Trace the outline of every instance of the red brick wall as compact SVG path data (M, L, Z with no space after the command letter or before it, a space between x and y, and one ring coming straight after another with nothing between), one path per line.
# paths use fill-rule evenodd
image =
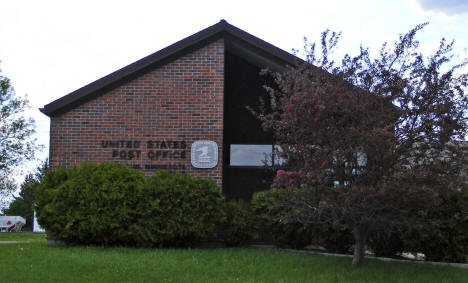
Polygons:
M50 145L50 164L52 168L59 166L68 167L85 162L96 162L111 161L128 164L143 169L148 176L156 169L148 169L147 166L170 166L173 171L188 173L195 176L210 177L216 181L218 185L222 185L223 98L224 76L224 43L221 39L173 61L112 90L65 113L51 118ZM216 167L211 169L197 169L192 166L190 160L190 146L194 140L211 140L217 142L219 159Z

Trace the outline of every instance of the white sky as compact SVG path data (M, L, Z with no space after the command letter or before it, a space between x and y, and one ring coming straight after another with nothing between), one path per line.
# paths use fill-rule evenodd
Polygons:
M28 95L31 107L27 113L36 119L38 141L46 147L38 156L42 161L48 154L49 118L39 112L38 108L116 70L224 19L230 23L284 50L302 49L304 36L315 41L325 28L343 32L340 50L356 54L360 43L376 50L384 41L390 41L420 23L429 21L430 25L418 35L424 50L433 50L441 38L456 39L457 53L466 56L468 45L468 0L455 1L417 0L367 1L363 0L289 1L242 1L175 1L100 1L96 0L66 1L0 1L0 67L3 75L9 77L18 95ZM34 168L35 164L31 163L24 168Z

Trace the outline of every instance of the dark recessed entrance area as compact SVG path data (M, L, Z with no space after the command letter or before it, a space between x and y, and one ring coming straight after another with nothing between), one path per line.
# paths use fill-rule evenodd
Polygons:
M275 173L271 168L271 153L273 142L272 134L263 131L260 121L248 110L247 106L258 109L260 102L260 96L268 102L268 95L263 87L265 84L272 85L273 79L260 75L261 68L239 56L226 51L225 60L224 120L223 153L223 190L227 199L243 199L249 201L254 192L268 189Z

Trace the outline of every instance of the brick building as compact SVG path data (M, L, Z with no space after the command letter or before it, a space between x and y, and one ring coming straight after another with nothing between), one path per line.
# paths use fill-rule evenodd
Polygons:
M67 167L86 162L100 162L109 161L123 163L142 170L148 175L160 168L214 179L228 198L250 198L253 192L266 188L273 172L264 168L265 154L271 152L273 143L271 134L263 132L259 122L245 107L258 105L259 97L267 95L262 85L270 83L268 78L260 75L260 70L266 67L280 72L288 65L294 65L298 58L229 24L223 20L218 23L125 67L44 106L41 111L51 118L50 131L50 164L52 168L59 166Z

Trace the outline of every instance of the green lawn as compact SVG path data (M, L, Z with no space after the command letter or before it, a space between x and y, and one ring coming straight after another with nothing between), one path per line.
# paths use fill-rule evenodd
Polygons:
M44 233L43 233L21 232L23 233L0 233L0 241L12 241L31 242L36 242L45 243L45 237L46 237L45 233Z
M367 259L363 268L357 269L351 268L351 259L336 257L315 255L278 250L260 249L148 249L85 247L47 247L44 234L20 233L0 233L0 241L14 240L26 242L14 244L0 244L0 282L235 282L410 282L468 282L468 270L419 264L395 262L384 262Z

